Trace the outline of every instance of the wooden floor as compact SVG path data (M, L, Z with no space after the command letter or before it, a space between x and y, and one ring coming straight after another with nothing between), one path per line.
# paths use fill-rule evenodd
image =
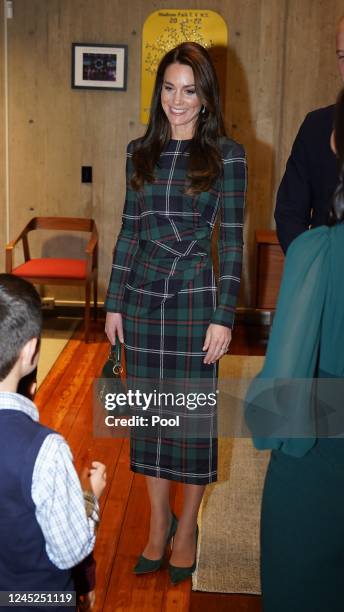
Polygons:
M103 333L103 325L101 321L93 331L92 342L84 345L82 331L76 332L39 389L36 400L40 413L41 422L59 431L70 443L78 471L94 458L107 464L108 485L101 501L101 511L102 515L95 552L97 563L97 600L95 612L105 611L180 612L210 612L257 612L261 610L260 597L252 596L191 592L191 580L176 586L170 585L166 569L151 575L137 577L132 572L132 568L146 541L149 518L149 507L143 476L131 473L128 466L129 446L128 440L115 440L93 437L92 406L93 380L99 373L107 355L108 346ZM231 347L231 354L264 354L266 344L261 339L260 328L237 326ZM173 483L171 490L171 503L177 515L182 505L181 487Z

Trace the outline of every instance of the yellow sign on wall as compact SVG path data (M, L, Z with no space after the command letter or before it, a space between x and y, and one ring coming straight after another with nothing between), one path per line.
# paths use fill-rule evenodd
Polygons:
M148 123L149 111L157 67L162 57L170 50L182 42L196 42L207 48L215 47L226 48L228 43L227 26L223 18L216 12L209 10L204 10L173 9L156 11L147 18L143 27L142 48L141 83L141 123Z

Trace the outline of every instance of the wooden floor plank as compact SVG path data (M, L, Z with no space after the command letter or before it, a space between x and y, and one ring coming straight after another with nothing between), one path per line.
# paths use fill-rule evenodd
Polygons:
M132 570L135 564L137 557L143 549L146 541L149 517L148 502L144 478L135 474L133 484L129 498L126 513L122 525L116 556L112 567L111 578L104 606L104 611L112 612L119 612L129 610L141 610L145 612L161 609L161 602L163 586L161 582L161 572L145 576L135 576Z
M58 362L59 376L57 380L54 375L49 373L47 379L47 383L43 382L37 394L36 402L39 407L42 422L48 426L53 426L66 436L69 430L75 417L77 410L85 403L85 397L93 383L95 372L95 360L97 367L103 359L104 347L99 346L99 355L98 359L90 348L85 349L81 342L78 345L73 347L73 357L70 361L63 359L67 364L63 372ZM63 353L67 352L67 346Z
M117 464L112 477L107 487L108 493L104 501L104 506L99 531L98 530L95 552L95 556L97 560L97 599L95 612L101 612L103 609L114 563L118 548L118 544L120 536L134 477L133 473L128 469L129 440L123 440ZM111 465L108 460L108 481L109 479L109 468Z

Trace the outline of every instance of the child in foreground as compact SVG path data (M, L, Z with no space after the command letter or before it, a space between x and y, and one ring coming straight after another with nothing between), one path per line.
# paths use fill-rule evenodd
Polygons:
M0 462L1 466L0 495L0 591L46 592L51 591L73 592L78 584L84 584L92 564L89 560L95 543L95 532L99 519L98 499L104 490L106 479L105 465L95 461L84 477L88 490L83 493L80 482L74 467L71 452L65 440L59 434L38 423L38 410L31 400L17 392L19 382L24 376L28 376L37 366L42 322L41 305L39 295L31 284L24 280L8 274L0 274ZM94 604L93 577L79 603L80 609L91 610ZM51 606L37 609L72 611L71 607ZM27 607L19 608L26 611L36 609Z

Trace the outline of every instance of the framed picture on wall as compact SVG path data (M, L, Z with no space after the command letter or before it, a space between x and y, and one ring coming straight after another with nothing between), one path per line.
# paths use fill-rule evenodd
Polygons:
M94 44L82 43L72 43L72 87L85 89L126 90L127 84L127 58L128 52L127 45Z

